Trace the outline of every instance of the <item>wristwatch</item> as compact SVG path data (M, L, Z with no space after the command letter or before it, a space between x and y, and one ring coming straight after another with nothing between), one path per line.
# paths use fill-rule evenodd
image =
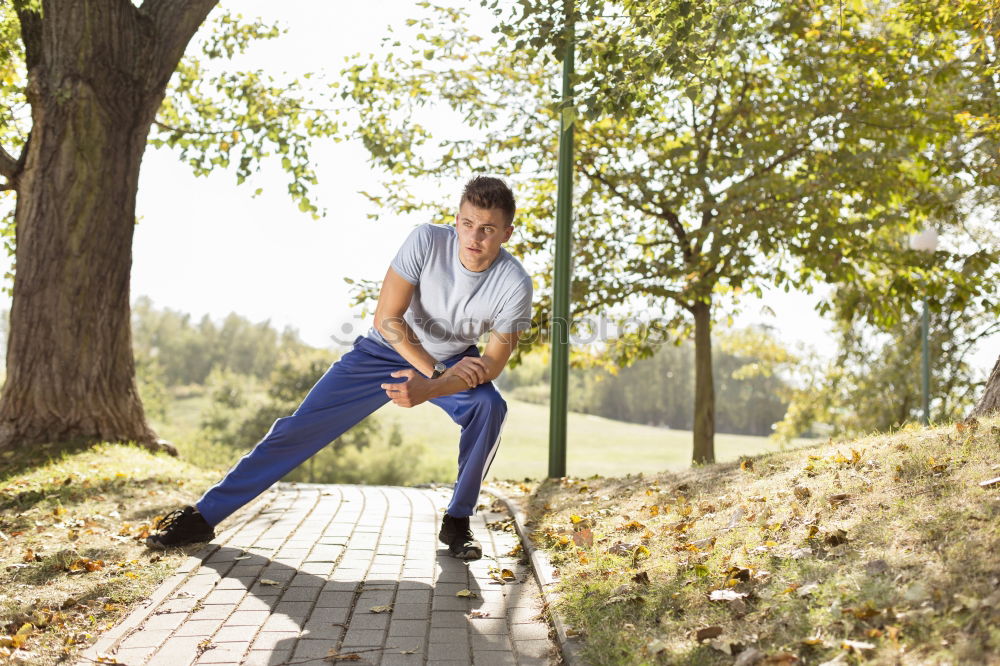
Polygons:
M430 379L437 379L446 372L447 368L445 364L441 362L436 362L433 368L433 372Z

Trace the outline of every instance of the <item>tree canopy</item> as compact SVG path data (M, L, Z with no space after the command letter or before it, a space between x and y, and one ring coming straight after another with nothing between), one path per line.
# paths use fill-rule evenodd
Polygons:
M444 212L450 206L415 195L411 183L427 178L458 177L469 170L502 173L516 183L520 200L518 248L536 268L536 282L549 288L557 119L570 115L576 134L573 317L579 331L588 315L608 315L636 325L609 348L617 363L628 363L663 340L695 335L697 364L710 369L710 322L766 287L810 289L822 282L843 285L866 295L870 318L886 325L910 314L926 288L937 298L948 288L983 303L993 291L987 268L997 262L997 248L968 243L948 249L948 262L906 249L907 235L927 224L960 231L976 208L996 199L995 128L980 120L998 101L978 65L992 57L996 43L977 39L975 19L959 12L929 12L922 3L744 2L631 2L571 4L579 42L576 100L560 100L555 85L566 7L547 3L489 4L503 20L494 39L469 38L460 10L428 5L432 17L410 22L417 44L402 56L389 49L360 60L345 72L349 83L344 93L365 120L357 134L391 178L371 200L391 210ZM695 442L695 461L713 459L710 421ZM698 381L706 387L694 408L709 420L713 405L709 370ZM539 340L546 341L549 303L544 287L535 322ZM454 119L456 128L442 131L426 121L434 112Z

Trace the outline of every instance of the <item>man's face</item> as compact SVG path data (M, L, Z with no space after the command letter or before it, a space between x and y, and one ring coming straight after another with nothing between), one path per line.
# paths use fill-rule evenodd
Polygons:
M485 270L489 267L499 254L502 244L510 238L514 227L507 225L504 212L499 209L481 209L467 201L462 203L456 218L456 224L461 262L467 269L477 272Z

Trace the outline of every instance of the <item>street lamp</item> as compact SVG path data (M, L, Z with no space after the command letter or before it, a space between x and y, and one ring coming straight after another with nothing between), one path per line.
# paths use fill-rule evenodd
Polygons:
M929 312L926 286L923 301L922 330L922 396L923 416L922 420L924 425L929 425L930 410L929 405L930 399L929 395L930 373L929 344ZM935 252L938 246L938 232L932 228L923 230L910 236L909 243L911 249L923 252L931 253Z

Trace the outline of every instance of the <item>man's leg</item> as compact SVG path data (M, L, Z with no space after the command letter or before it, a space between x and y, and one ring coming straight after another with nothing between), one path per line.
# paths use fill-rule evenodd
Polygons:
M501 433L507 415L507 404L492 383L486 383L469 390L432 400L433 403L443 408L462 429L459 446L458 476L453 495L442 524L441 540L447 543L453 555L466 559L478 559L481 555L481 548L474 539L467 519L474 514L482 482L498 450Z
M332 366L310 391L293 415L278 419L260 442L232 468L220 482L208 490L197 503L197 509L209 524L214 526L268 488L286 474L390 400L379 384L400 380L389 377L390 373L409 366L394 352L365 338Z

